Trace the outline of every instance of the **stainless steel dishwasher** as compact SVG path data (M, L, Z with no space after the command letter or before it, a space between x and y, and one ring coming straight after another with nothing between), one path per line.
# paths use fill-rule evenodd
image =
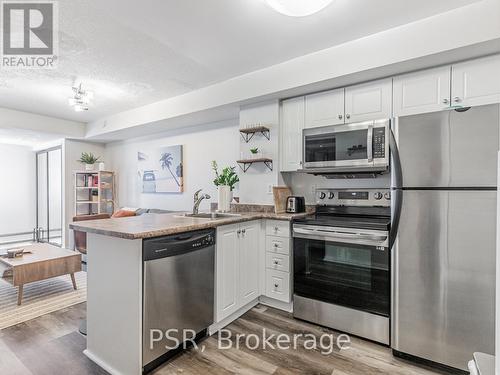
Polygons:
M195 231L169 236L143 240L143 364L144 372L149 372L182 348L182 343L178 349L167 349L175 344L174 337L183 343L183 332L187 332L187 338L191 337L190 332L196 332L197 339L207 335L207 328L214 322L214 284L215 262L215 230Z

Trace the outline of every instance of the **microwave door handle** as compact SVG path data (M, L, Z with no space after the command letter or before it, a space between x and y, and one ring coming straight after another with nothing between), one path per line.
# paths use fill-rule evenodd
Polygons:
M373 125L369 125L368 127L367 138L367 158L369 163L373 162Z

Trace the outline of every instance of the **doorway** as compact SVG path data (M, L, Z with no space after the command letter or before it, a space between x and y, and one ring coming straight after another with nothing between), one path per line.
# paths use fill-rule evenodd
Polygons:
M37 184L36 191L37 204L35 236L37 242L46 242L58 246L62 246L62 234L63 230L62 209L62 148L60 146L37 152L36 157L36 180Z

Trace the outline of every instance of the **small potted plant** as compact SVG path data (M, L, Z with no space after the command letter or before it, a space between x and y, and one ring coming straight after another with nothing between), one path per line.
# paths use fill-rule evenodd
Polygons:
M101 157L97 157L92 153L83 152L80 157L79 162L85 164L85 169L86 171L90 171L94 170L94 164L98 162L100 158Z
M259 154L260 154L259 148L255 147L256 148L252 148L250 149L251 155L251 157L254 159L259 158Z
M215 174L214 184L218 189L218 207L219 211L226 212L230 211L230 205L233 197L232 192L235 186L239 182L239 178L235 171L236 167L227 167L223 168L221 173L219 173L217 163L214 159L212 162L212 168Z

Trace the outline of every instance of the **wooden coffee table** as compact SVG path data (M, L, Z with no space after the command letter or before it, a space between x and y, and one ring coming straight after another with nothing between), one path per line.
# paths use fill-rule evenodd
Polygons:
M9 275L3 279L9 282L15 287L18 287L18 305L21 305L23 296L23 288L24 284L43 280L64 275L70 275L75 291L77 287L74 274L82 270L81 261L81 253L61 248L48 244L41 243L23 247L27 251L31 251L32 253L25 254L21 257L11 258L0 256L0 275Z

